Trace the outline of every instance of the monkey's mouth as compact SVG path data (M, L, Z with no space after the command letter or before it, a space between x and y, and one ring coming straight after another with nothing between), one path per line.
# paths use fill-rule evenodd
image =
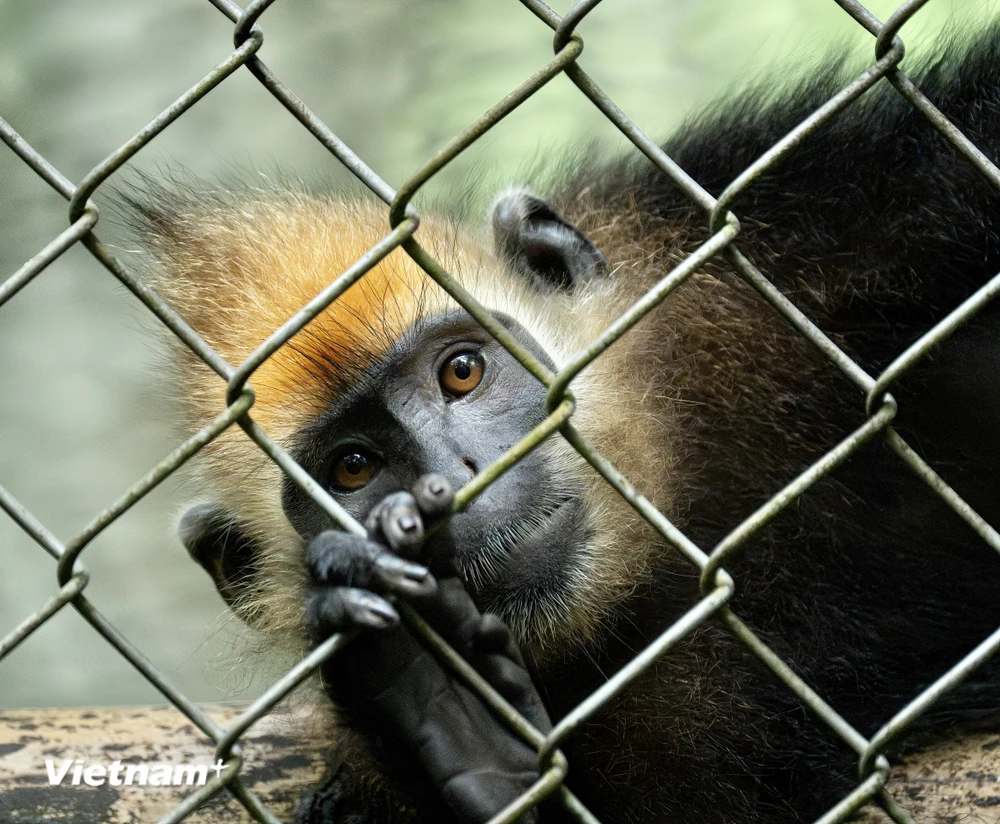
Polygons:
M565 493L559 493L533 507L520 517L493 521L477 546L470 546L458 555L467 583L474 591L481 592L490 589L520 589L526 585L551 587L565 578L574 548L586 544L586 527L582 503L578 497Z

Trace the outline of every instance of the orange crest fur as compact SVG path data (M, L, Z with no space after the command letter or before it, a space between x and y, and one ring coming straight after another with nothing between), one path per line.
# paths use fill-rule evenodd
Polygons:
M212 348L234 367L245 361L262 342L358 260L390 231L384 210L362 202L347 203L285 192L280 203L273 198L240 203L240 214L181 214L174 219L173 232L187 236L159 242L169 275L154 284ZM386 256L261 365L249 379L257 394L252 416L280 439L292 434L386 354L390 346L419 318L442 311L454 302L399 248ZM449 265L460 270L473 262L472 250L458 248L452 231L421 230L421 239L447 252ZM221 412L225 388L219 381L216 399L202 398L201 418Z

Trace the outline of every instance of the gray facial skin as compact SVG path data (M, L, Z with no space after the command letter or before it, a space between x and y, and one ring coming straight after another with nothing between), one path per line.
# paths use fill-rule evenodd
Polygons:
M495 460L545 418L544 388L467 314L455 310L421 322L404 336L354 390L331 406L301 435L293 456L328 488L347 510L361 520L390 493L411 488L420 476L440 473L456 490ZM559 484L541 451L535 451L504 475L432 537L427 547L428 555L453 554L465 570L477 600L489 603L518 591L535 590L552 594L562 587L572 547L584 545L587 527L576 489ZM327 517L289 480L284 487L284 509L294 527L307 540L330 526ZM462 353L473 353L483 361L482 381L467 395L451 396L441 386L440 373L450 359ZM371 481L355 491L339 491L331 480L332 466L342 456L357 450L375 464ZM502 316L500 320L544 362L552 362L519 323Z

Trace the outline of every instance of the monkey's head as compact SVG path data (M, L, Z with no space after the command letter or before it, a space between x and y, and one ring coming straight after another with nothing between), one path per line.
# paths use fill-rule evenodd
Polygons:
M545 388L401 250L395 250L306 326L250 377L257 399L249 414L353 515L361 520L380 500L430 472L441 473L458 490L545 419ZM468 585L482 607L498 613L536 653L558 641L592 639L607 616L646 574L654 544L627 507L561 435L555 435L529 454L457 514L431 540L452 543ZM387 233L385 211L363 202L345 202L300 192L243 191L222 194L154 192L137 204L141 229L157 261L154 284L215 350L234 366ZM498 198L492 214L492 243L445 220L423 219L418 239L534 356L554 370L598 335L634 298L590 239L540 199L515 188ZM305 581L303 543L333 525L321 509L235 426L204 450L199 481L207 501L188 510L181 523L181 540L212 577L222 596L244 617L270 628L300 628ZM662 499L670 457L649 391L657 361L638 328L627 351L613 347L571 384L578 403L572 423L650 497ZM178 389L192 426L204 425L224 409L225 384L191 353L177 346Z

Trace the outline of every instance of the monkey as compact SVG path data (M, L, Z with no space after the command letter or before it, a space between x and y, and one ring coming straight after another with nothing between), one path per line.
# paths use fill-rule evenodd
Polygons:
M322 666L323 685L339 709L331 739L331 771L300 805L297 821L396 824L487 821L539 778L537 755L419 643L399 616L404 603L421 615L543 734L701 599L698 568L646 521L557 431L454 514L453 495L547 418L546 387L398 248L310 322L254 372L252 418L367 529L365 538L337 529L304 491L234 427L204 449L200 483L205 498L181 519L181 539L231 607L249 622L305 648L343 630L357 637ZM727 606L860 734L870 736L1000 625L1000 558L877 433L750 537L724 564L734 586ZM572 426L666 518L706 552L869 419L863 392L755 289L725 255L715 255L572 380ZM731 206L742 228L734 243L780 292L866 373L876 376L1000 270L1000 191L884 82L855 102L758 177ZM659 821L737 824L813 821L857 786L856 755L714 617L668 651L566 741L567 786L603 822ZM487 228L461 214L424 214L416 238L536 360L554 373L710 238L708 216L647 159L585 151L562 161L543 198L537 185L509 187L496 199ZM219 187L146 181L128 195L131 218L149 251L149 280L225 360L235 365L387 233L386 208L288 181ZM989 304L893 385L894 429L991 527L1000 528L1000 313ZM747 91L693 119L663 146L666 153L713 196L844 85L845 73L839 62L797 84ZM995 163L1000 157L1000 26L992 24L967 43L952 43L917 78L930 100ZM1000 669L988 661L921 717L928 736L995 720L1000 706ZM226 387L190 351L176 347L176 385L190 425L202 426L225 408ZM541 824L565 820L552 797L521 818Z

